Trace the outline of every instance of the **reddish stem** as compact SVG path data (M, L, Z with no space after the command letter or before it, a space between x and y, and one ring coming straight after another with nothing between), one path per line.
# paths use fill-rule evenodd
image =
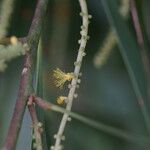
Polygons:
M34 50L35 54L36 54L38 43L40 36L42 23L44 16L46 12L46 7L48 3L48 0L38 0L38 1L35 12L32 22L29 32L28 37L27 35L26 41L27 41L31 52L27 53L25 57L24 67L22 72L19 89L15 107L14 110L14 112L11 120L10 125L6 139L4 145L3 150L11 150L15 149L18 137L24 114L25 108L26 108L26 104L28 97L32 92L32 87L31 89L32 84L32 80L33 76L32 71L34 65L33 62L34 60L33 55L31 58L31 54Z
M138 44L141 50L140 52L141 52L142 61L143 63L144 70L146 74L148 83L148 89L147 91L149 95L150 93L150 71L149 67L150 69L150 64L148 56L146 47L145 46L144 39L142 31L139 20L138 13L136 7L136 5L135 0L130 0L130 9L132 17L133 24L136 34Z
M45 110L47 110L51 109L52 105L51 103L44 101L42 98L38 97L34 97L34 102L40 107Z
M140 25L138 15L136 8L136 5L134 0L130 0L130 7L132 18L134 25L135 30L136 32L137 40L140 45L143 45L144 41L143 36Z
M29 96L28 103L28 107L32 121L33 125L34 134L36 143L35 142L36 146L36 149L38 150L42 150L42 140L41 135L43 130L42 129L41 123L39 122L37 116L35 108L33 104L33 96Z
M8 132L3 149L6 150L11 150L15 149L15 147L17 140L18 134L20 130L21 124L23 117L23 116L25 109L27 99L30 92L31 91L29 86L31 81L30 82L30 77L31 67L30 69L31 62L31 58L29 54L27 53L25 57L24 67L23 68L21 76L20 84L17 98L16 103L14 110L13 116L11 120L10 126Z

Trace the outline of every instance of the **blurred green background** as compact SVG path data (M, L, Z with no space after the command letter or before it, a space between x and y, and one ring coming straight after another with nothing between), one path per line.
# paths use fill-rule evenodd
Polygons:
M102 5L101 0L87 0L89 12L92 16L92 18L89 29L90 41L89 39L86 51L86 56L83 61L81 83L80 88L77 90L78 98L74 100L73 111L111 126L140 135L148 135L145 126L143 117L138 103L136 99L135 92L129 76L127 68L117 45L113 49L107 63L100 69L95 68L93 64L93 58L95 54L99 49L110 27L106 14ZM47 12L44 21L44 27L42 32L43 40L42 39L43 47L43 58L41 70L42 73L41 82L38 93L47 100L56 104L56 97L60 95L67 95L68 89L59 90L54 85L51 76L52 71L57 67L68 72L72 71L74 67L74 62L76 58L78 46L78 40L80 36L81 17L79 16L80 8L77 0L50 0ZM143 146L129 142L106 133L92 128L74 119L67 125L65 132L66 139L63 143L64 149L69 150L139 150L148 150L150 146ZM20 77L23 61L23 56L8 63L8 67L5 73L0 73L0 148L4 141L9 125L16 99ZM28 32L34 12L35 7L37 0L25 0L16 0L16 3L9 30L9 35L15 35L18 37L25 37ZM44 124L45 132L46 130L46 141L49 147L54 144L54 139L53 137L57 132L62 114L58 114L54 112L43 112L42 110L38 110L41 119ZM31 146L32 133L30 116L27 109L26 111L17 145L17 150L29 150ZM150 0L145 0L140 3L141 7L140 14L143 19L143 23L148 37L150 38L150 21L149 17L150 11ZM129 17L128 25L132 34L135 34ZM136 56L131 59L136 59ZM140 87L144 89L146 87Z

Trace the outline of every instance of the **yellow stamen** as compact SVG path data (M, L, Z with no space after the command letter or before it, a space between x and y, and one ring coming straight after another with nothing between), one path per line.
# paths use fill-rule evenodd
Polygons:
M53 71L53 75L55 79L55 82L54 82L56 86L57 87L58 87L62 88L65 82L67 81L71 81L74 77L73 73L66 73L62 71L58 68L57 69Z
M67 98L68 97L61 96L59 97L58 97L56 101L57 101L58 104L63 104Z
M11 36L13 37L10 37L10 40L11 44L15 45L16 43L17 45L18 40L15 36Z

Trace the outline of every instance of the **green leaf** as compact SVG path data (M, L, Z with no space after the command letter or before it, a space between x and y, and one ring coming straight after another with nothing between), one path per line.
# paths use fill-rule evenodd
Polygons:
M141 57L140 50L137 44L136 40L134 36L130 31L129 27L127 24L119 14L118 9L117 1L107 0L102 0L102 2L109 20L117 34L119 43L120 51L127 69L130 76L137 99L143 115L148 132L150 133L150 121L147 108L146 107L145 102L148 101L147 88L146 78L145 75L144 71Z

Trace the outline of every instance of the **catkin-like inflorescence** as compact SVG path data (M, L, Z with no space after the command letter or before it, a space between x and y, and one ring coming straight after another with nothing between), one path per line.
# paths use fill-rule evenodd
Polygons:
M115 46L117 39L116 34L112 31L114 30L110 30L106 36L106 38L105 38L103 43L100 49L96 54L93 60L94 64L96 68L99 68L104 65L107 61L107 60L109 57L111 53L112 48Z
M111 53L113 49L117 42L117 36L115 32L114 32L112 28L111 28L107 34L102 44L102 46L100 46L100 48L96 54L95 55L93 59L94 66L97 68L101 68L107 61L110 56ZM129 11L129 0L123 0L119 1L121 2L119 9L119 12L121 16L125 19L129 18L128 17Z
M13 12L14 4L15 0L3 0L1 1L0 10L0 39L6 36L7 35L7 31L9 26L10 21L12 12Z
M24 45L19 42L18 41L16 37L12 37L10 38L11 44L7 46L1 45L0 46L0 72L1 72L5 71L6 67L7 67L6 62L10 61L10 60L22 55L24 55L26 51L28 48L27 49L26 45Z
M128 17L129 11L129 0L122 0L121 3L119 10L120 15L126 19Z

